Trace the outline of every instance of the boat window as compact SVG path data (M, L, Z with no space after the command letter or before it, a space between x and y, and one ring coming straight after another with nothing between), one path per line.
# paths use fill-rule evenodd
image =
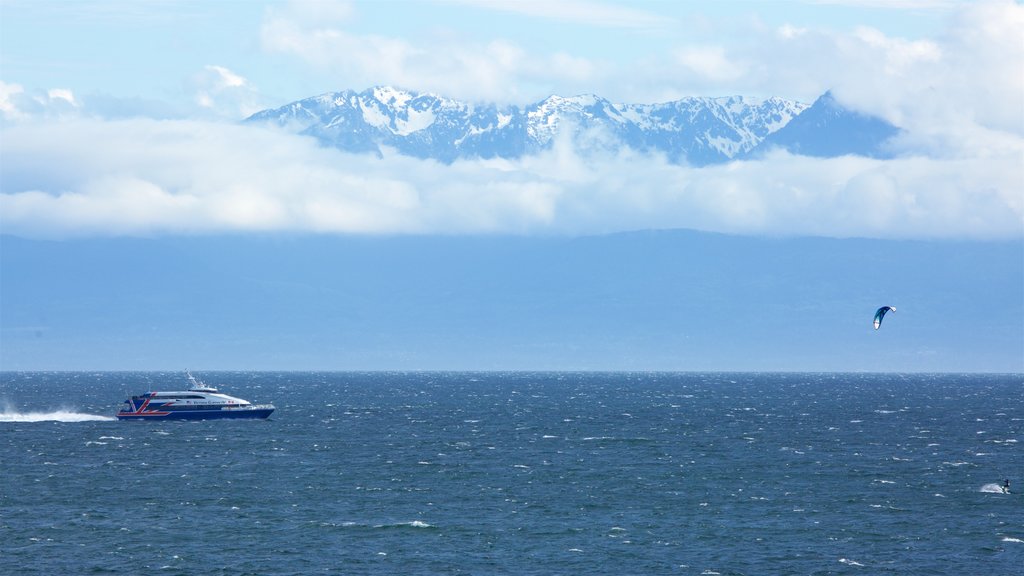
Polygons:
M166 400L175 400L190 399L194 399L201 400L206 398L201 395L160 395L157 399Z

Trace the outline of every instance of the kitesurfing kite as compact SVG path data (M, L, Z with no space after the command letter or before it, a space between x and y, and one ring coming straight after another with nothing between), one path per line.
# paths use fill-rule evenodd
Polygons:
M896 311L895 307L889 306L881 306L876 312L874 316L874 322L873 320L874 329L878 330L886 313L890 311L894 312Z

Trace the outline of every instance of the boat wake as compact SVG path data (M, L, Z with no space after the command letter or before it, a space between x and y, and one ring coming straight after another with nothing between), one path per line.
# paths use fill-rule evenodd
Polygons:
M117 418L91 414L75 412L66 410L58 410L50 412L19 412L10 410L6 410L0 414L0 422L44 422L48 421L65 422L108 421L113 421Z

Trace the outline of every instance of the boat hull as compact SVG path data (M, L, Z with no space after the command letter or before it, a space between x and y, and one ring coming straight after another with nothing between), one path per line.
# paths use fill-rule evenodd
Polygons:
M226 419L267 419L276 408L268 407L266 408L210 410L185 410L130 412L120 412L115 415L120 420L203 420Z

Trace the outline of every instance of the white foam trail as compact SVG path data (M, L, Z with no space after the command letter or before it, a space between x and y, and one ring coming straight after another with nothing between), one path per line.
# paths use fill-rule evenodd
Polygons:
M0 422L43 422L47 421L68 422L101 421L112 421L117 419L112 417L76 412L65 410L58 410L50 412L23 412L6 411L0 414Z

